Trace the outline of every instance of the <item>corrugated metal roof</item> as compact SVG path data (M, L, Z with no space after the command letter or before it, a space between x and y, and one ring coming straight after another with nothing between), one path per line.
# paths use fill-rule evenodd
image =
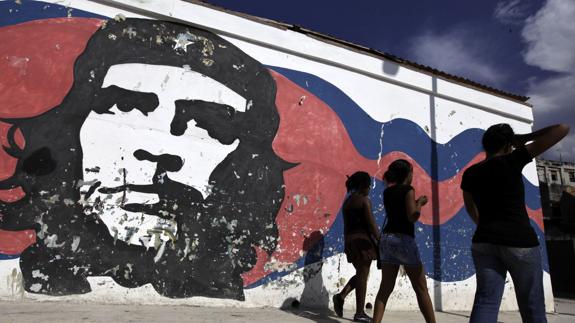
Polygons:
M352 50L394 62L405 67L409 67L427 74L431 74L475 89L484 92L506 98L527 105L531 106L527 101L529 97L508 92L479 83L472 80L442 71L435 68L398 57L394 55L347 41L295 25L247 14L231 10L211 4L202 0L184 0L184 1L204 6L216 10L228 13L271 26L304 34L320 40Z

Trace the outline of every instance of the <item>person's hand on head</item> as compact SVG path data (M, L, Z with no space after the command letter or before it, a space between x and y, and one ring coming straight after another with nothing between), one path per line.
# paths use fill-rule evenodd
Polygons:
M428 200L427 196L423 195L424 196L420 196L416 201L417 202L419 206L423 206L427 204Z

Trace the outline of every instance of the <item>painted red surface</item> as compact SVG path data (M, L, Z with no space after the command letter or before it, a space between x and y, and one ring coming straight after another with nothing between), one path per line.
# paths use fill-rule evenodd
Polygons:
M73 64L77 57L84 49L89 38L101 26L101 20L82 18L53 18L55 19L36 20L24 23L0 28L0 38L2 42L0 49L0 74L2 78L0 85L0 118L19 118L36 116L60 104L72 85L73 75Z
M74 61L84 49L89 38L100 26L102 21L97 19L77 18L57 18L53 19L37 20L0 28L0 72L2 76L0 84L0 118L19 118L32 117L43 113L57 106L63 99L72 85ZM15 232L0 230L0 254L17 255L36 240L35 232L29 230ZM17 160L6 153L4 149L0 149L0 181L13 175ZM25 197L25 192L19 187L0 191L0 201L13 202ZM2 146L9 146L7 135L10 125L0 121L0 139ZM25 144L21 132L16 130L15 141L22 148Z
M36 241L36 235L33 230L13 231L0 230L0 253L7 255L19 255L23 250Z
M285 172L286 196L276 220L279 232L278 248L270 257L262 250L257 250L258 260L253 269L243 275L244 285L250 285L271 271L265 268L266 264L276 270L294 262L302 256L304 242L315 230L325 234L333 223L345 196L345 177L356 171L363 170L380 179L390 163L400 157L411 162L413 166L414 176L412 184L417 194L431 196L433 185L437 185L439 198L438 209L440 217L439 223L433 223L432 207L424 207L419 221L427 225L442 224L452 218L463 207L462 194L459 188L464 169L484 159L484 153L479 154L469 162L467 166L450 179L435 183L417 162L403 152L392 152L382 157L379 161L366 159L357 152L342 122L333 110L317 97L274 71L270 71L275 79L277 86L276 104L280 115L280 126L273 144L274 151L285 160L299 165ZM540 211L529 211L530 216L542 227L542 219Z
M73 82L73 65L77 57L84 49L89 38L101 26L101 20L81 18L57 18L53 19L37 20L0 28L0 38L2 42L0 49L0 74L2 78L0 84L0 118L19 118L32 117L46 112L59 104L68 92ZM0 148L0 181L13 175L17 160L9 155ZM24 193L19 187L7 190L0 190L0 201L13 202L23 197ZM6 138L9 128L8 124L0 122L0 138L3 146L9 146ZM23 148L24 140L21 133L17 130L16 137L17 144Z

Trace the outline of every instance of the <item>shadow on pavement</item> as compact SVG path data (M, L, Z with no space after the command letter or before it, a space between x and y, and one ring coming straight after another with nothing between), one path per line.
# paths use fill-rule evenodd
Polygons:
M461 317L468 319L470 318L470 316L465 314L455 312L443 311L436 311L436 313L441 313L445 314L450 315Z
M338 323L344 321L350 321L352 320L338 318L337 320L335 314L330 310L326 309L310 308L300 307L299 302L294 298L288 298L284 303L285 306L281 306L281 310L288 313L320 323Z
M322 274L323 264L324 237L319 231L315 231L306 238L303 244L303 248L306 252L303 271L304 289L299 300L293 297L285 300L280 309L283 311L317 322L341 322L338 320L334 319L335 315L329 308L329 293L324 286Z
M555 297L555 314L557 314L575 317L575 299L571 298L569 298Z

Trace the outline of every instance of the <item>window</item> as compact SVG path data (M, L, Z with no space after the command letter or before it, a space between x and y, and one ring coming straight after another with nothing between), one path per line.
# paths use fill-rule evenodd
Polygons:
M575 171L569 171L568 173L569 177L569 181L573 183L575 183Z
M545 173L545 169L543 168L539 168L538 166L537 170L538 176L540 182L546 182Z
M551 180L552 182L556 182L558 179L557 172L555 171L551 171Z

